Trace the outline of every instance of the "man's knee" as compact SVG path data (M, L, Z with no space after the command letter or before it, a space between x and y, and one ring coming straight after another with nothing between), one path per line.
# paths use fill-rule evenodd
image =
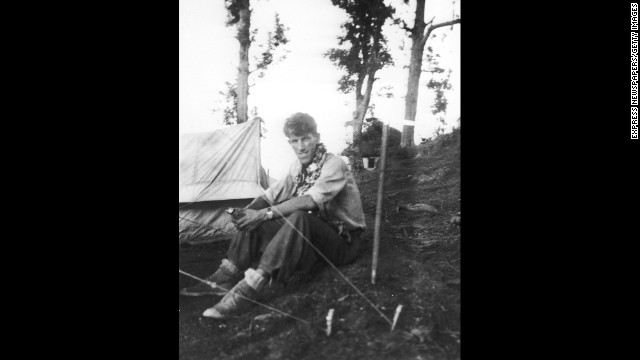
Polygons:
M308 216L309 216L308 212L298 210L300 211L296 211L291 214L287 216L287 220L288 220L293 223L299 222L301 221L305 221Z

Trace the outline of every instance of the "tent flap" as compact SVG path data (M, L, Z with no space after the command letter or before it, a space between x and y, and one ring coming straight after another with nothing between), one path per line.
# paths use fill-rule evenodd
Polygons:
M265 173L260 164L260 120L256 120L212 132L191 134L180 136L179 175L179 203L220 200L253 198L263 193L263 189L267 186Z
M260 119L211 132L180 135L179 150L179 240L213 237L219 230L231 230L230 217L223 211L229 207L244 207L254 198L264 193L264 189L268 186L268 180L260 161Z

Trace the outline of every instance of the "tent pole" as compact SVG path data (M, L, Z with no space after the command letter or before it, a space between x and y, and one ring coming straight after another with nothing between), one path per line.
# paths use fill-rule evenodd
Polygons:
M258 122L258 159L257 164L258 162L257 169L257 176L258 184L262 189L264 184L261 181L261 167L262 169L261 160L261 123L260 118L254 118L253 122Z
M389 128L389 123L384 123L383 125L381 149L379 177L376 212L374 235L372 267L372 275L371 280L372 284L375 284L379 250L380 235L381 219L383 210L382 206L384 194L384 188L385 174L387 151L387 143Z

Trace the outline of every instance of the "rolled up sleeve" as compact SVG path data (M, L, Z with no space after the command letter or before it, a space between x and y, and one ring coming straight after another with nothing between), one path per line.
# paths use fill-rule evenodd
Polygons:
M295 163L290 167L288 174L268 188L265 192L264 197L271 205L278 204L290 199L292 196L292 192L294 184L293 178L292 174L296 174L300 166Z
M292 186L292 182L291 177L288 175L283 178L284 179L279 180L265 191L264 198L272 205L288 200L290 197L290 190Z
M304 195L310 195L313 200L316 204L321 212L325 212L325 205L344 189L347 183L347 172L346 165L343 160L338 157L329 158L322 168L320 175L314 184Z

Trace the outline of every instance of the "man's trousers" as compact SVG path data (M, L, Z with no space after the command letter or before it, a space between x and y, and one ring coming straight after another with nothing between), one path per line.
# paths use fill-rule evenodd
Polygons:
M242 271L258 263L258 268L274 276L276 280L283 282L290 278L294 271L309 271L317 261L323 260L310 245L308 241L331 262L337 266L347 264L354 261L357 257L360 245L360 238L359 233L352 235L348 242L346 234L340 236L336 230L314 215L303 211L297 211L286 217L264 222L256 229L252 231L238 231L232 240L227 254L228 258Z

